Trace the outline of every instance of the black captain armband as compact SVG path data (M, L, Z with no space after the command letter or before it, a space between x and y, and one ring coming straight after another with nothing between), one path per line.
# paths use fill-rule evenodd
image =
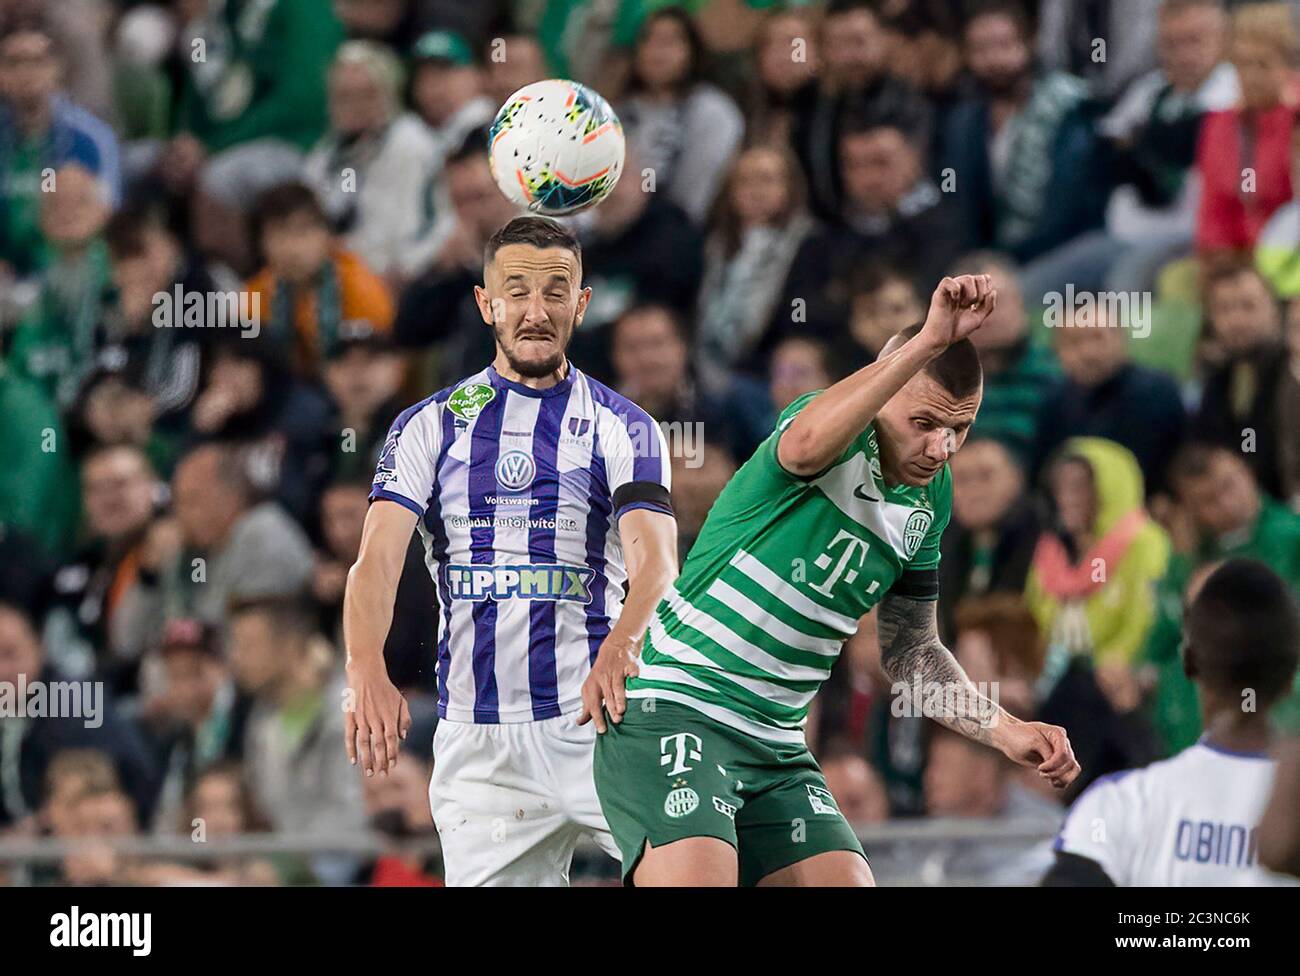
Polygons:
M939 599L939 580L937 568L905 571L888 591L892 595L919 601L931 601Z
M628 507L642 508L662 512L669 515L674 514L668 489L658 482L644 481L632 481L622 485L614 492L612 501L614 514L618 515Z

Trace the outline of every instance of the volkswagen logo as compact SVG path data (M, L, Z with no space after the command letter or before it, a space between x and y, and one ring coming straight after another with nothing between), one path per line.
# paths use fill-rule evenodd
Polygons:
M512 450L502 455L496 465L495 472L498 483L504 488L511 491L522 491L530 486L535 476L535 464L531 455L519 450Z

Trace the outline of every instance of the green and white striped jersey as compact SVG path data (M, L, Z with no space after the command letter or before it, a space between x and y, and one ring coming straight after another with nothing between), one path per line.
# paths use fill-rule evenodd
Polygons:
M668 596L658 606L646 640L639 676L627 682L629 698L660 698L687 705L728 726L770 741L800 743L810 702L860 620L901 578L907 595L929 600L936 597L939 541L951 513L951 475L946 465L927 487L887 487L882 479L876 430L870 425L826 472L812 479L800 479L781 468L776 452L779 435L816 393L797 399L782 414L776 429L723 489Z

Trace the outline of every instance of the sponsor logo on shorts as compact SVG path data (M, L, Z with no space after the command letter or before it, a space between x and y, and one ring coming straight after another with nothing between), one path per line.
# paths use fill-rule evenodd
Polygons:
M595 573L590 568L559 564L484 565L472 564L449 564L445 570L445 579L452 599L473 601L519 599L589 603L592 598L590 585Z
M702 740L692 733L681 732L660 738L660 766L671 766L666 775L675 776L695 768L688 763L701 761L702 757Z
M737 808L733 805L726 802L716 796L712 797L714 808L718 811L734 821Z
M810 804L814 814L823 814L839 816L839 812L832 795L829 790L809 784L806 787Z
M677 818L689 815L699 807L699 795L689 787L681 787L672 790L665 799L664 808L665 814L670 817Z

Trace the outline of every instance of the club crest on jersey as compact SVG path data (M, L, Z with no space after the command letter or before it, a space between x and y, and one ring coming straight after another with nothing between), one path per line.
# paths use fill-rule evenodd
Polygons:
M519 564L513 565L449 564L444 573L451 599L477 602L489 599L496 601L515 599L553 601L569 601L587 604L592 598L590 585L595 573L589 568L558 564Z
M535 463L532 457L525 452L518 450L512 450L502 455L496 464L495 473L498 483L504 488L510 491L522 491L530 486L535 476Z
M589 418L570 417L568 423L569 432L574 436L579 438L585 436L591 427L592 422Z
M906 555L909 559L916 554L923 542L932 522L932 514L923 510L916 510L909 517L906 524L904 534L904 546Z
M494 388L486 384L470 384L456 390L452 393L447 402L447 408L455 415L466 421L472 421L480 414L483 408L495 398L496 392Z

